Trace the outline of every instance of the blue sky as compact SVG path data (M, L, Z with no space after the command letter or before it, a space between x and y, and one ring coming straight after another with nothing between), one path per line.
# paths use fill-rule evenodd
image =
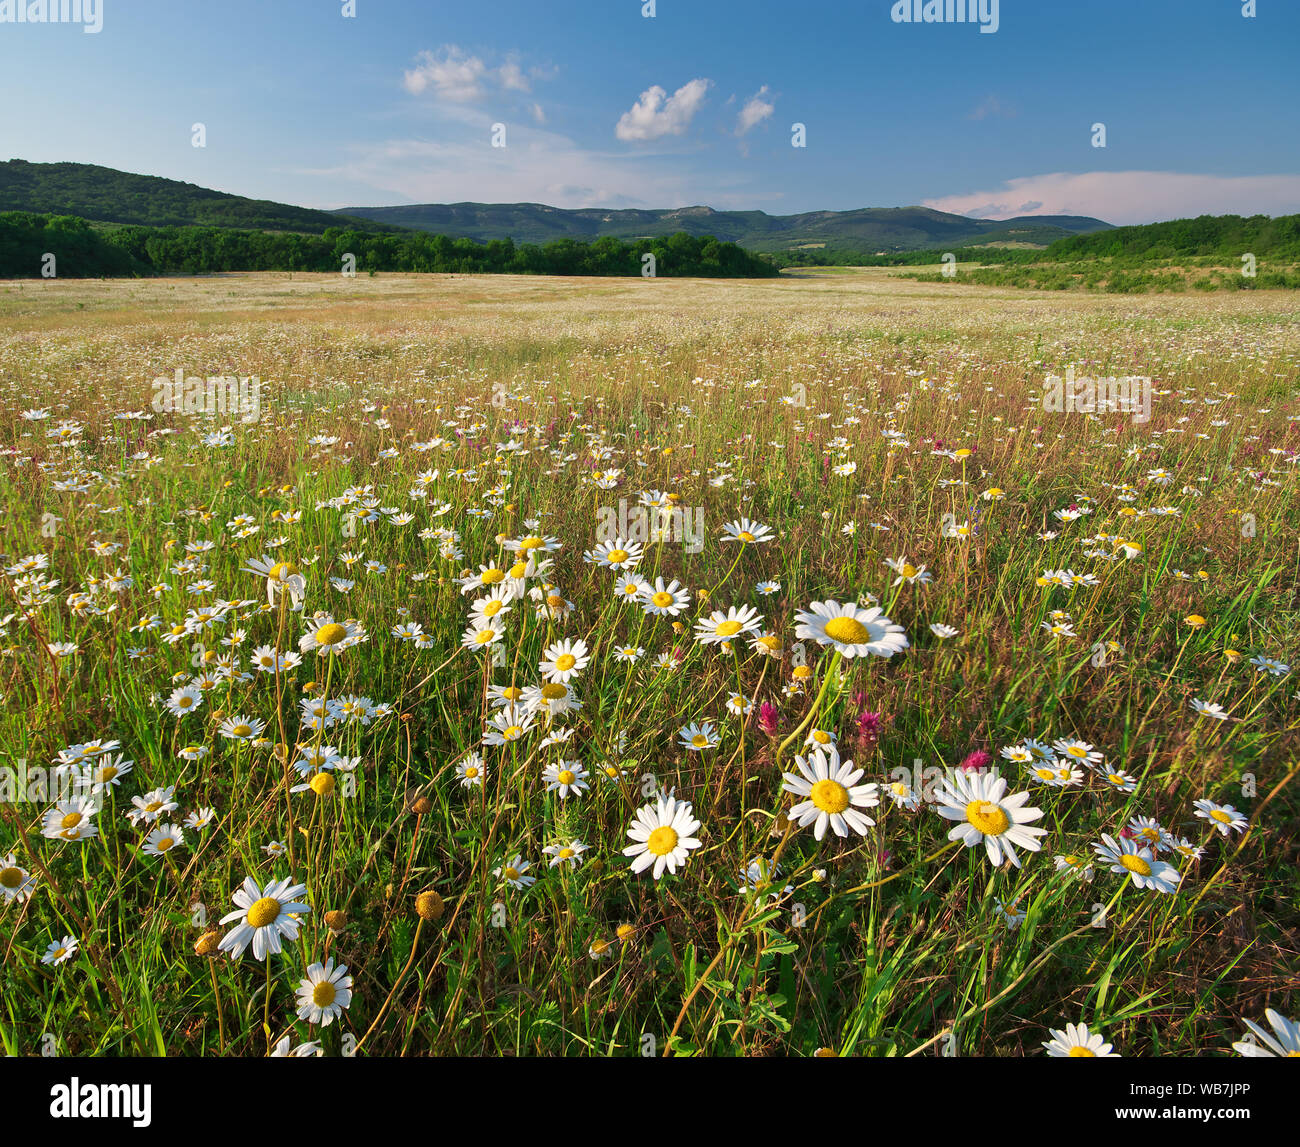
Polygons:
M1281 214L1300 211L1300 67L1300 0L1257 0L1255 17L1244 17L1242 0L1000 0L993 34L968 23L895 23L892 0L655 0L655 17L642 16L643 0L355 0L355 17L343 16L345 0L102 0L101 32L66 24L3 23L7 7L33 0L0 0L0 158L89 162L184 180L234 193L318 207L474 200L580 206L708 206L779 213L921 203L982 217L1059 213L1088 214L1121 223L1221 212ZM806 125L806 148L790 146L795 122ZM192 124L205 124L206 147L192 147ZM1094 123L1106 125L1106 148L1092 147ZM505 147L492 147L493 124L505 125Z

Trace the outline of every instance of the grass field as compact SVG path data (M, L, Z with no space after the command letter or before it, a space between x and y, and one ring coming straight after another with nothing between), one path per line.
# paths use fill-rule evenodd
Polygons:
M1037 1056L1066 1024L1085 1023L1123 1056L1220 1056L1260 1050L1266 1009L1294 1019L1297 975L1297 624L1300 322L1288 292L1122 296L933 284L838 268L759 282L428 276L233 275L191 280L0 283L0 586L0 978L0 1038L8 1055L424 1054ZM1043 409L1045 377L1150 376L1150 416ZM154 379L184 375L252 379L256 410L156 410Z

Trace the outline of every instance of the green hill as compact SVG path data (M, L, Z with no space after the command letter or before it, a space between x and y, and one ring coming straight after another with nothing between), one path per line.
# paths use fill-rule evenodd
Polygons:
M343 209L349 215L436 233L484 240L510 238L518 242L542 242L557 238L593 239L603 237L642 239L680 232L734 242L756 252L782 252L813 246L870 253L993 243L1021 243L1042 246L1075 234L1108 229L1110 225L1094 218L1070 216L1028 217L1000 221L972 219L923 207L869 208L847 211L822 211L783 216L757 211L719 211L702 206L665 210L562 209L540 204L465 203Z
M94 221L151 226L197 226L320 234L329 228L346 227L369 233L395 232L402 228L370 220L341 217L339 213L309 209L213 191L188 183L82 163L32 163L16 159L0 163L0 212L14 211L77 217Z

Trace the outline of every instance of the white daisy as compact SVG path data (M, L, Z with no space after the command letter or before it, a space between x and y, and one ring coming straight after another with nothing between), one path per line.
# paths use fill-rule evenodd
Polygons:
M796 756L794 761L799 773L784 773L783 791L806 798L792 807L788 815L790 820L802 827L815 822L814 837L819 841L823 839L829 826L840 837L848 837L850 829L863 835L876 821L856 810L875 807L879 802L879 789L875 783L857 784L866 771L854 768L851 760L841 762L837 748L833 744L824 749L817 747L812 749L808 759Z

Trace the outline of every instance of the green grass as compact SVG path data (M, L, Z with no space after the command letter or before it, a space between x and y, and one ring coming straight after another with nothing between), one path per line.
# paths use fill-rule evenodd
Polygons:
M923 285L840 275L759 285L590 283L381 276L365 286L312 275L135 285L115 301L92 284L0 291L5 566L39 552L60 583L30 619L14 616L0 633L0 763L46 767L65 746L111 737L134 764L79 844L42 837L43 802L0 806L0 848L36 879L31 898L2 907L0 1040L6 1052L119 1055L264 1055L281 1036L321 1041L328 1054L699 1055L1039 1055L1051 1029L1084 1020L1125 1055L1223 1055L1267 1006L1293 1017L1297 888L1295 677L1256 672L1250 656L1296 659L1295 328L1271 297L1027 300L976 287L956 303ZM868 835L814 840L811 828L788 828L782 780L810 727L833 731L868 783L910 776L918 788L982 750L1043 810L1044 847L1016 869L954 844L935 808L896 809L883 791ZM639 571L692 589L680 630L612 597L615 574L586 562L600 510L656 488L703 512L704 547L649 544ZM293 649L309 625L241 567L264 552L298 564L306 581L306 608L360 621L369 640L291 671L211 684L200 711L177 720L163 702L239 629L242 668L256 645ZM544 581L575 608L564 622L538 619L527 598L507 614L504 666L459 647L472 600L452 580L483 563L512 562L497 540L534 533L561 540ZM533 686L544 648L564 635L592 647L567 744L482 747L485 684ZM270 964L195 954L246 877L302 881L312 911ZM1083 855L1139 814L1206 848L1172 896L1142 891L1098 864L1091 883L1055 871L1054 855ZM1045 372L1084 362L1156 377L1152 422L1045 413L1033 405ZM906 629L911 647L893 657L838 660L795 633L795 611L870 594ZM112 417L149 406L151 379L175 369L263 378L261 423L160 414L148 423ZM692 801L702 843L675 876L633 875L622 851L633 815L660 786ZM1138 780L1137 792L1040 788L998 752L1027 738L1082 738ZM217 819L166 859L142 855L130 797L175 785L176 818L212 806ZM722 655L691 640L694 621L729 605L757 608L782 653ZM298 1020L294 993L307 966L330 956L354 977L351 1006L325 1029ZM275 744L331 745L360 764L325 797L299 792ZM390 714L316 734L299 726L299 702L325 693L384 702ZM240 602L224 624L171 645L132 624L156 614L166 625L219 598ZM326 503L362 486L414 521L355 525ZM581 760L591 789L562 802L541 781L544 765ZM1222 838L1192 813L1202 797L1242 809L1249 830ZM721 542L723 525L743 515L773 527L774 541L742 548ZM267 721L265 744L235 747L216 727L235 713ZM548 868L542 847L578 837L590 847L580 868ZM702 720L720 729L718 749L685 753L677 730ZM1088 557L1093 534L1141 541L1133 559ZM1096 575L1095 587L1043 588L1038 575L1061 566ZM759 857L781 868L761 895L741 890L744 868ZM521 892L492 874L518 852L538 882ZM453 770L473 750L484 755L487 784L463 789ZM884 561L904 555L934 581L897 587ZM213 540L202 574L172 572L189 542ZM82 947L67 964L42 965L44 948L70 934ZM424 528L456 529L461 557L445 559ZM407 620L433 637L424 650L389 634ZM422 921L414 901L426 889L441 895L442 916ZM1051 638L1040 626L1064 609L1078 637ZM744 729L725 703L738 689L755 707ZM17 578L6 577L0 614L21 613ZM64 418L83 427L68 447L45 437ZM1196 716L1191 700L1222 703L1234 720ZM942 536L945 518L978 526L969 540ZM207 447L201 436L230 422L233 446ZM134 582L119 593L92 582L120 570ZM421 472L438 469L424 500L407 496ZM242 540L227 523L244 513L261 529ZM1013 930L994 911L1000 900L1026 914ZM611 656L629 643L647 651L631 668ZM756 723L761 702L778 710L773 736ZM79 591L104 612L78 614L67 598ZM1052 515L1074 503L1093 511L1067 524ZM598 490L590 476L616 468L617 488ZM859 733L862 711L880 714L878 734ZM677 650L676 670L656 669L655 656ZM495 455L513 433L526 453ZM52 642L79 646L55 665Z

